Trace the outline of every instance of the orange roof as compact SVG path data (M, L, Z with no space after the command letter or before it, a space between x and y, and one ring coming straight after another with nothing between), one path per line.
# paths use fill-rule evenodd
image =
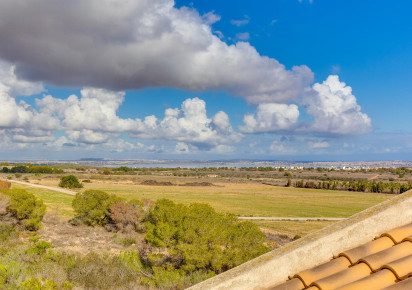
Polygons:
M290 277L288 281L271 288L273 290L285 290L306 289L315 290L338 289L342 290L357 289L412 289L412 223L406 225L384 233L374 239L374 240L362 245L338 254L329 261L313 268L302 271Z

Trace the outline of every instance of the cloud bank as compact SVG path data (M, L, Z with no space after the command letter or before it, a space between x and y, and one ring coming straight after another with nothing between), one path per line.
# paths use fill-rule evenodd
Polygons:
M246 32L238 34L239 42L229 45L216 36L211 26L221 18L212 12L201 15L194 9L185 7L177 8L173 0L70 0L2 0L0 4L0 102L0 134L3 144L17 144L21 146L37 143L56 148L90 146L99 146L108 150L145 150L149 152L163 152L162 146L145 145L140 140L159 140L173 143L173 150L179 154L206 151L225 153L235 151L234 146L250 135L267 133L275 135L268 149L292 153L297 151L277 137L281 134L336 136L365 134L372 129L371 120L360 108L351 88L334 75L330 76L322 83L313 83L313 73L305 64L287 69L275 59L260 55L253 46L246 42L250 35ZM190 98L182 103L180 108L167 108L163 116L148 115L133 119L119 117L118 111L125 98L125 90L135 90L151 87L170 87L196 91L216 90L244 98L256 111L243 116L243 124L234 131L227 113L220 111L211 117L207 115L205 100ZM36 100L36 106L31 106L17 97L34 95L45 91L43 83L50 86L82 87L80 94L61 99L47 94ZM312 149L324 149L330 146L324 139L307 142ZM250 20L246 19L232 21L233 25L242 26ZM306 123L299 120L303 112L313 119Z
M138 0L134 1L118 0L20 0L5 0L0 2L0 34L2 38L0 45L0 57L16 65L15 73L25 79L33 81L43 81L47 84L59 86L96 87L116 90L140 89L150 87L171 87L190 90L223 90L233 95L243 97L250 103L274 102L279 103L296 99L305 86L312 82L313 74L307 66L295 66L289 71L275 59L260 55L253 46L244 41L229 46L213 34L210 24L220 19L209 14L204 17L195 10L186 7L176 8L173 0Z

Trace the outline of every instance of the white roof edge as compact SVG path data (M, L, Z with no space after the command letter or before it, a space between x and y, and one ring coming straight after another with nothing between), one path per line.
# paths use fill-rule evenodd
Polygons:
M230 270L190 287L191 290L210 289L263 289L286 281L290 275L315 266L328 260L334 255L367 242L384 232L412 222L412 189L354 215L347 219L333 224L293 242L258 257Z

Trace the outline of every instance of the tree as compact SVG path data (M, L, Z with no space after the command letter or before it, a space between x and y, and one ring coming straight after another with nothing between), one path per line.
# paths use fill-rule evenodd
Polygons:
M97 190L88 190L83 193L77 193L75 197L72 202L72 206L76 214L76 218L80 220L84 223L92 226L99 225L103 225L107 224L110 220L110 206L118 202L122 201L122 199L114 195L110 195L103 191Z
M69 176L63 176L60 181L59 186L59 187L70 188L82 188L83 186L78 180L76 176L72 175L67 175Z
M32 194L24 190L20 189L11 189L13 190L2 191L6 194L10 196L10 204L7 209L14 217L18 219L20 223L24 225L27 230L32 230L34 231L39 229L41 225L41 220L45 214L46 208L42 200L38 199Z
M183 275L199 272L210 273L221 273L268 251L263 244L265 236L256 225L250 222L241 222L233 215L222 213L217 213L210 205L196 203L188 205L178 204L166 199L161 199L156 202L155 208L151 211L147 225L146 241L153 247L168 249L161 252L157 251L147 254L146 260L153 268L162 267L166 269L183 271Z

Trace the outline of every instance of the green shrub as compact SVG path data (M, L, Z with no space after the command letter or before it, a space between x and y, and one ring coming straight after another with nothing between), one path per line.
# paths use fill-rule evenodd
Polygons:
M60 184L59 182L59 187L70 188L82 188L83 186L78 180L76 176L72 175L67 175L69 176L65 176L61 177Z
M154 266L165 265L166 260L168 268L180 269L186 275L200 270L208 272L221 273L268 251L264 244L265 236L256 225L250 222L241 222L233 215L218 213L207 204L192 204L188 206L181 204L177 204L169 200L162 199L157 201L155 207L150 214L145 239L152 247L167 248L167 251L154 251L142 256L146 262ZM163 273L159 268L157 273Z
M30 254L41 255L46 253L47 249L52 248L52 245L48 242L44 241L40 241L37 243L32 247L27 250L27 254Z
M129 238L125 238L120 241L121 244L125 246L129 246L135 244L136 244L136 239L132 237L127 237Z
M16 236L18 235L14 227L10 224L0 224L0 241L5 242L3 241L7 241L11 236Z
M62 285L58 285L58 283L54 281L49 279L45 279L41 277L39 278L32 277L32 278L20 283L19 285L21 289L28 290L47 290L68 289L73 289L73 285L67 282L63 282Z
M20 189L14 189L4 192L10 196L10 205L8 208L8 212L9 212L20 221L21 224L28 230L35 231L39 229L41 225L41 221L44 215L46 210L46 206L44 205L42 200L38 199L32 194L24 190Z
M75 197L72 202L72 206L76 214L75 219L80 219L84 223L92 226L99 225L103 225L107 224L110 220L110 206L122 200L122 199L114 195L110 195L102 191L98 190L88 190L83 193L77 193Z

